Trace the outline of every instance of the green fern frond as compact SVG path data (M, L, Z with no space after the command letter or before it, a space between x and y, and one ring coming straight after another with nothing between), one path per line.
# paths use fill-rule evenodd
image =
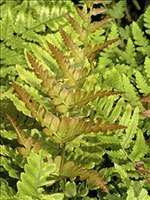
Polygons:
M17 179L19 178L19 173L20 171L19 166L20 164L18 159L17 158L17 154L15 150L14 150L10 147L6 147L5 145L1 145L1 153L0 151L1 157L1 162L0 164L1 168L5 169L8 173L10 177Z
M137 161L141 159L148 151L148 147L145 142L143 134L140 129L139 131L138 129L136 141L134 145L133 149L130 155L129 156L133 159L131 160Z
M40 80L36 78L36 76L31 72L24 69L19 65L16 65L16 69L19 75L19 79L20 78L28 84L32 85L32 86L37 88L37 86L38 88L40 84Z
M115 123L121 114L121 112L123 108L125 103L122 97L117 103L114 109L109 118L110 121L114 123L114 121Z
M149 200L150 199L148 193L146 189L142 188L142 190L140 187L140 192L138 192L138 197L136 194L136 190L137 186L132 187L134 186L130 186L130 187L127 192L127 196L128 194L127 199L128 200L136 199Z
M1 197L3 200L7 200L10 199L11 200L11 197L15 195L15 192L12 187L9 186L7 181L6 180L1 178L0 180L1 186L0 184Z
M142 52L144 55L147 54L148 54L148 48L149 42L144 35L144 32L141 30L136 22L133 22L132 26L132 30L134 41L135 39L135 43L138 47L137 46L137 50Z
M124 17L125 13L125 8L126 2L125 1L121 1L117 3L116 3L114 7L113 8L108 10L108 12L110 15L111 16L114 18L119 19L123 17Z
M107 151L107 153L112 159L113 160L115 161L117 159L124 160L128 159L127 158L123 150L121 149L117 151Z
M142 76L142 74L138 71L135 70L136 84L137 87L139 88L140 92L145 94L146 95L150 94L150 85L147 84L146 80L144 80L144 76Z
M138 99L134 86L131 84L129 79L124 73L122 77L123 86L123 90L121 90L125 92L125 94L124 95L126 99L133 103ZM129 90L130 92L131 93L128 92Z
M26 17L26 16L24 12L22 11L20 11L17 15L15 20L15 24L14 28L16 33L19 34L23 33L26 29L25 27L26 23L26 19L25 21Z
M126 130L126 134L123 138L122 145L124 148L128 148L131 144L132 139L134 136L137 130L138 123L139 119L139 109L140 108L136 107L133 114L132 118L131 118L127 129Z
M130 181L129 180L129 178L127 172L119 165L116 163L115 164L115 168L117 173L119 173L119 175L120 175L122 180L126 185L127 187Z
M136 57L135 46L132 40L130 39L132 38L129 38L127 44L125 52L123 52L123 56L126 62L130 65L135 65L136 61L135 59Z
M24 103L22 103L24 102L20 100L17 96L10 93L6 93L6 97L12 101L18 111L22 112L24 115L31 117L31 115L30 111L26 108Z
M47 181L47 177L48 178L50 174L54 173L56 169L56 165L53 163L48 163L43 159L46 157L43 152L38 153L40 154L36 154L34 153L29 156L27 160L27 164L25 166L25 172L21 173L21 179L17 184L18 191L17 194L18 197L29 196L33 198L38 198L41 196L43 189L42 191L42 186L49 185L53 184L55 181L53 180Z
M150 72L149 68L150 64L150 58L146 57L145 59L144 66L145 71L147 76L150 82Z
M4 40L10 39L13 35L13 30L14 26L13 19L12 11L11 11L10 7L7 6L5 10L5 14L4 14L3 18L0 23L2 29L1 32L1 38L2 42Z
M144 14L144 20L145 24L144 25L146 28L146 33L150 35L150 20L149 22L150 16L150 6L148 6L148 7Z

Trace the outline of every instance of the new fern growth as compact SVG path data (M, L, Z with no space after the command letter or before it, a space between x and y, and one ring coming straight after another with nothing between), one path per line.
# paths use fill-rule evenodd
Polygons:
M87 179L89 183L102 188L105 192L109 192L105 182L97 171L87 169L83 166L76 164L72 161L68 161L66 154L66 147L79 136L83 136L89 134L94 134L101 132L112 131L125 128L125 126L116 124L112 124L99 116L96 112L92 120L88 116L92 111L92 102L96 100L99 101L101 98L121 94L121 92L108 90L101 90L98 84L93 84L90 90L88 88L90 81L89 77L93 74L95 65L94 62L98 53L105 48L118 40L118 38L106 41L101 44L97 44L93 45L90 43L92 35L96 32L96 30L109 22L111 18L106 18L99 22L92 22L92 15L96 12L96 14L103 12L103 8L96 11L94 7L94 4L98 4L102 1L85 1L85 9L84 11L77 8L77 12L82 22L80 25L71 15L68 15L68 21L74 30L76 35L78 35L77 41L74 40L67 31L61 28L60 30L60 34L64 43L64 47L67 49L67 53L48 41L47 44L47 49L49 50L49 54L55 59L59 67L56 74L54 70L52 73L36 60L33 55L27 52L27 59L35 75L40 83L39 87L43 94L48 99L49 105L49 110L46 105L42 105L27 92L24 85L19 82L13 83L14 91L24 103L30 114L29 115L41 124L44 133L54 144L58 144L61 154L59 157L60 164L56 167L56 174L54 168L50 173L49 177L53 178L53 172L58 179L53 179L53 184L57 181L65 178L69 178L71 179L79 176L81 181ZM14 123L12 119L8 117L9 120L19 135L19 143L23 145L25 148L19 149L19 153L24 154L27 148L29 155L33 150L38 151L40 147L30 137L26 140L24 133L19 134L19 130ZM21 177L21 182L18 183L18 195L22 194L22 189L24 185L27 185L26 179L32 169L32 156L28 158L28 163L25 169L25 173ZM28 193L28 187L23 193L25 195L30 195L34 197L37 192L38 195L38 188L32 192ZM37 163L41 155L35 155L33 158ZM39 187L43 186L44 183L39 182ZM54 160L58 160L57 156ZM37 177L35 177L36 182Z

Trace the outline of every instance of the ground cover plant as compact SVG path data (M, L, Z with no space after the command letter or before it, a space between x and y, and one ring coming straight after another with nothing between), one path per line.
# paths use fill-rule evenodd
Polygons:
M2 31L1 38L1 47L2 51L1 58L2 71L1 88L2 92L1 101L1 198L19 200L37 199L42 200L50 199L54 200L69 199L82 199L87 200L106 199L110 200L129 199L149 199L149 187L150 179L149 158L150 110L149 106L150 98L150 7L145 8L143 13L135 22L126 1L112 1L90 0L80 1L77 7L70 1L54 1L50 4L46 1L21 1L1 1L1 23ZM140 4L136 1L132 1L136 8L140 11ZM126 21L126 26L122 23Z

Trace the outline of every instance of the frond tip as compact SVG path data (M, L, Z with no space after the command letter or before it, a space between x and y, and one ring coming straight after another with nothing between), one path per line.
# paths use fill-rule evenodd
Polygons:
M88 183L103 189L106 193L109 193L108 186L107 188L106 183L102 178L99 173L93 170L90 170L86 169L79 165L77 165L72 161L68 161L68 162L64 164L63 170L62 172L62 176L69 177L71 179L72 179L79 176L81 181L86 180L88 180Z

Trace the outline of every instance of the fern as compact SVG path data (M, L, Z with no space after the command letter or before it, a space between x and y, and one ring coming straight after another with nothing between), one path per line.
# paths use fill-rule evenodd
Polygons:
M137 24L138 23L133 22L132 29L133 36L135 41L135 44L139 46L138 48L137 46L137 50L142 52L144 54L150 54L146 51L148 51L147 46L148 48L149 42L144 36L144 34L141 30Z
M144 22L145 22L144 26L145 26L147 30L146 31L147 34L150 34L150 24L149 20L150 14L150 5L145 12L144 15Z
M46 179L48 176L50 174L54 172L56 168L55 164L47 164L44 160L43 161L44 157L41 152L38 156L38 154L33 154L29 157L28 158L28 162L25 166L25 173L22 173L21 176L21 180L17 185L18 189L17 196L23 197L24 196L29 196L35 198L40 198L40 196L42 193L41 187L47 184L53 184L54 181L46 181ZM31 175L32 173L32 177Z
M129 38L127 44L125 52L123 52L124 54L125 60L126 60L128 64L134 65L136 62L135 57L136 59L135 47L133 41L132 42L131 38Z
M150 93L150 87L146 82L144 79L144 77L142 77L141 73L137 71L135 71L136 80L137 86L140 90L140 92L145 94L146 95Z
M55 1L51 2L39 1L12 1L11 2L3 1L2 5L1 23L3 27L2 42L1 46L3 51L1 55L2 61L2 120L1 136L2 140L1 153L2 160L1 167L2 177L1 182L4 189L8 193L2 192L3 199L66 199L70 198L81 199L89 199L94 194L95 199L108 199L147 198L147 194L149 179L147 138L149 130L149 52L148 24L149 8L138 21L128 24L125 28L121 27L127 19L128 23L132 18L127 2L106 2L97 0L80 2L80 7L74 8L72 2ZM140 9L139 5L133 0L136 9ZM95 16L101 20L95 22ZM9 27L5 26L8 20ZM98 192L100 188L104 192ZM11 16L11 21L7 19ZM91 190L95 190L93 194Z
M142 132L139 130L137 133L137 138L135 144L135 145L132 152L131 152L130 156L132 159L132 160L136 161L143 157L147 152L148 151L148 147L145 143L145 142Z
M109 13L111 17L112 16L117 19L120 18L124 17L125 12L124 14L125 10L125 3L126 5L125 1L121 1L121 2L116 3L114 7L112 8L114 9L109 9Z
M148 78L150 78L150 73L148 68L149 68L150 63L150 59L147 57L146 56L144 65L145 71L146 73Z
M12 13L10 7L6 7L5 11L6 10L5 14L3 18L3 20L1 20L1 25L2 29L1 34L1 40L5 40L10 39L13 35L13 20Z
M9 188L8 182L4 179L1 178L0 182L1 181L0 191L1 189L1 198L5 199L3 200L10 199L11 199L12 195L13 197L15 193L14 191L10 186Z
M139 119L139 114L138 116L139 111L139 108L137 106L132 117L129 123L128 127L126 131L126 134L123 139L122 144L124 148L128 148L131 141L134 136L135 132L136 132Z
M136 199L141 199L145 200L149 199L149 196L146 190L144 189L140 189L140 192L137 193L139 193L137 197L136 192L136 188L132 186L131 185L127 193L128 194L127 199L127 200Z

